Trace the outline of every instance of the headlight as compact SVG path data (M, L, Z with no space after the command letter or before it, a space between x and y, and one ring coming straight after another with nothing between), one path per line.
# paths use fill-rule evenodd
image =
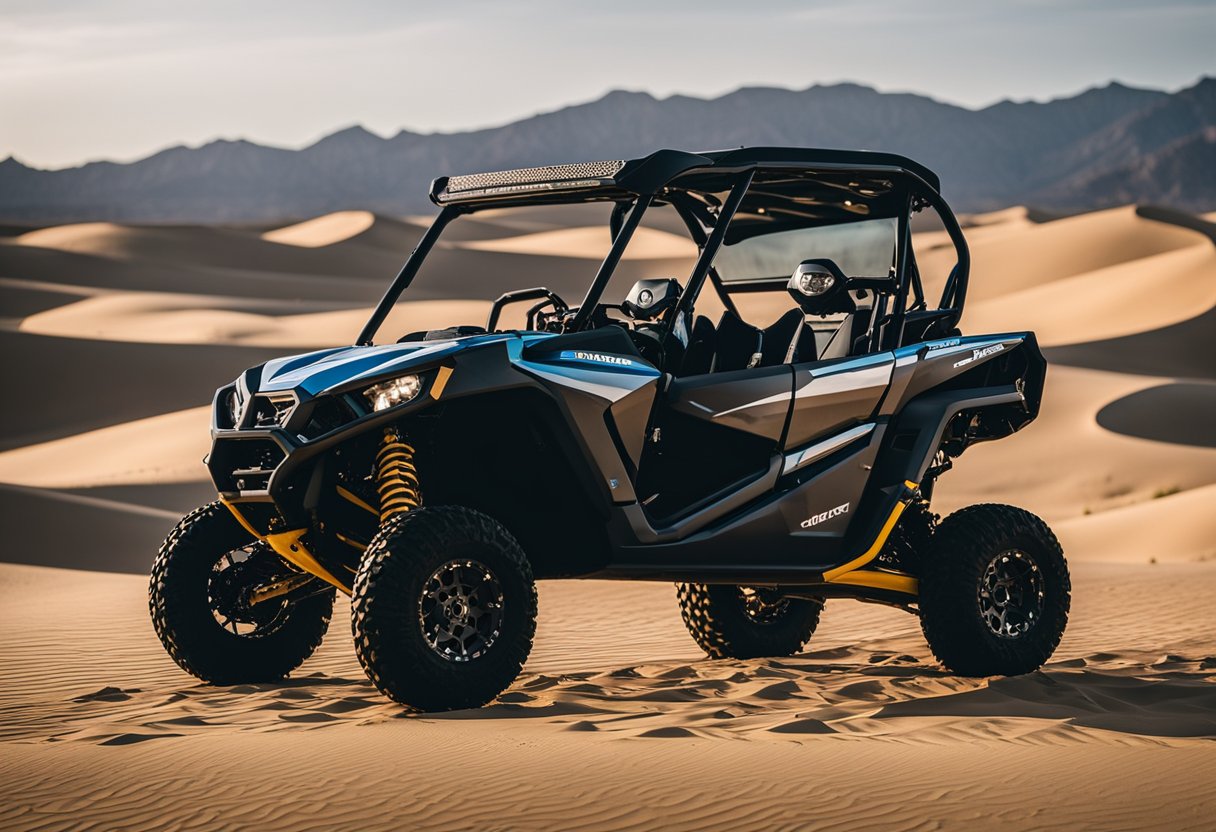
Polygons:
M420 377L412 374L393 379L370 387L363 391L363 395L375 411L383 410L409 401L416 397L421 390L422 384Z

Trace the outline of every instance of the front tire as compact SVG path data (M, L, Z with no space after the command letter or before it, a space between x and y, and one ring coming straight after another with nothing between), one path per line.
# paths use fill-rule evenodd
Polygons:
M461 507L432 507L397 515L385 523L363 556L352 594L352 626L357 656L373 685L392 700L423 712L479 707L494 699L517 677L530 651L535 630L537 597L531 568L521 547L504 527L484 514Z
M219 502L202 507L183 518L166 539L155 560L150 580L149 605L154 628L168 654L184 671L215 686L280 680L306 660L321 643L332 613L334 593L333 587L297 601L271 599L253 607L241 607L238 594L257 584L291 573L276 553L245 531L229 511Z
M691 636L710 658L726 658L745 659L765 657L786 657L800 651L816 629L823 606L821 601L783 597L770 590L723 585L681 583L676 585L682 618Z
M939 524L922 564L919 599L922 628L932 652L947 669L964 676L1019 675L1036 670L1050 658L1063 635L1070 607L1070 576L1061 546L1045 522L1030 512L1006 505L986 504L964 508Z

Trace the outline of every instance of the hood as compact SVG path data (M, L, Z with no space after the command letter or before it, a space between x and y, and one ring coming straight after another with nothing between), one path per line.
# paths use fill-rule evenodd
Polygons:
M418 341L395 344L335 348L272 360L263 365L257 392L297 391L310 397L323 394L337 387L364 380L370 384L384 377L398 375L427 367L460 351L519 338L517 334L508 332L478 335L439 341Z

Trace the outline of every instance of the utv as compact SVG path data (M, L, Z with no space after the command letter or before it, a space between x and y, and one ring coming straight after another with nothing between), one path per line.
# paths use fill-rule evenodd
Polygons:
M918 615L931 650L946 668L963 675L1023 674L1042 666L1060 641L1070 605L1069 577L1061 547L1043 521L1018 507L976 504L941 521L929 510L935 482L971 444L1009 436L1037 417L1047 367L1032 332L963 337L958 328L968 287L968 246L932 172L907 158L883 153L777 148L750 148L697 154L663 149L646 157L438 178L429 194L439 211L353 345L274 360L245 372L215 394L209 469L220 499L185 516L161 547L151 577L150 612L164 648L185 671L213 684L281 679L314 652L328 626L336 590L350 595L355 652L374 685L392 700L422 710L469 708L491 701L517 677L533 643L539 578L595 578L673 581L688 631L711 658L781 656L799 652L815 630L825 598L847 597L893 605ZM498 224L540 206L565 213L598 206L608 219L610 247L579 300L542 287L509 290L491 304L484 327L462 323L425 333L394 331L392 314L428 256L450 259L468 233L438 240L464 216ZM648 214L691 238L697 253L690 274L654 275L628 248ZM957 257L934 307L913 253L912 215L932 208ZM513 255L482 253L463 278L495 294ZM499 326L507 306L529 302L524 329ZM789 310L762 327L750 312L760 300Z

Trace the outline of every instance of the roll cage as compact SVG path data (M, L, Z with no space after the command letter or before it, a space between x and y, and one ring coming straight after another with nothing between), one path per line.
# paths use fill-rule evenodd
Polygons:
M682 315L690 312L707 279L713 283L725 306L735 312L731 292L770 291L784 287L784 277L724 282L712 267L720 246L768 233L890 217L897 222L892 274L875 277L869 285L875 292L868 351L888 350L925 337L929 331L941 335L956 329L966 300L970 261L968 249L958 221L940 194L938 177L925 167L902 156L878 152L776 148L745 148L696 154L664 149L639 159L580 163L438 178L433 183L429 197L441 210L381 299L358 338L357 345L368 345L449 223L457 217L492 208L596 202L614 202L610 220L611 245L584 296L564 324L563 332L577 332L591 327L599 301L646 211L654 205L670 205L679 215L700 252L678 302L662 321L664 339ZM910 215L927 207L934 208L955 248L957 260L935 309L929 309L911 247Z

